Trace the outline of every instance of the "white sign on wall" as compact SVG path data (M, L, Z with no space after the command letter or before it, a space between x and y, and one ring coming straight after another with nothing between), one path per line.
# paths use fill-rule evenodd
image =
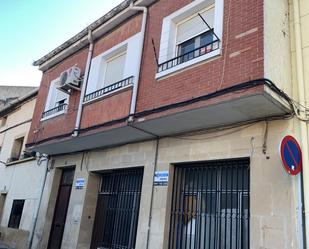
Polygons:
M156 171L154 177L154 185L157 186L167 186L169 173L168 171Z
M78 178L76 179L75 188L78 189L83 189L85 185L85 179L83 178Z

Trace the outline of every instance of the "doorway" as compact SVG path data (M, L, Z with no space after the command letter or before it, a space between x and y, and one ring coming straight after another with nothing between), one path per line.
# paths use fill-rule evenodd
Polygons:
M130 249L134 249L137 231L139 209L141 194L143 174L143 168L137 168L133 169L120 169L102 174L101 185L98 197L96 214L91 245L90 249L104 248L108 249L113 248Z
M66 219L68 207L74 176L75 169L71 168L69 169L64 169L62 173L59 189L55 208L53 220L49 239L48 248L49 249L60 249L61 247L63 234L65 226Z

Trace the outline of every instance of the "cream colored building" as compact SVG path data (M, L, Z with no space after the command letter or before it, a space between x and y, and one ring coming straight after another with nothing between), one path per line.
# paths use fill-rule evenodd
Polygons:
M25 148L25 144L28 134L36 101L37 91L36 89L12 102L0 111L0 121L1 125L0 130L0 196L0 240L15 248L27 248L33 235L33 231L41 196L46 170L46 160L42 159L38 160L35 153L28 152Z
M309 2L305 0L290 0L289 3L290 36L291 42L291 56L292 78L292 90L293 88L292 97L298 102L299 110L299 118L295 118L295 131L298 135L301 142L303 157L303 183L298 187L303 189L304 195L303 206L298 208L302 211L303 218L305 238L305 246L309 246L309 167L308 152L309 154L308 145L308 115L309 93L309 14Z

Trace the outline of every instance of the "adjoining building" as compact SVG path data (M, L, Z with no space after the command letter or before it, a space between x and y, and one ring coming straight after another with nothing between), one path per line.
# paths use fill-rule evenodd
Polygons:
M180 0L171 1L137 0L124 2L69 40L34 63L43 74L27 144L28 149L49 155L51 159L37 225L38 231L43 230L42 236L34 237L33 248L65 249L86 248L186 249L201 248L217 249L226 248L278 248L282 249L305 248L307 209L303 213L302 183L300 175L292 177L284 170L278 151L280 142L286 134L292 134L302 142L304 158L304 179L308 168L306 137L302 138L306 125L306 102L299 103L298 83L293 72L301 65L295 64L293 51L296 38L291 28L300 24L294 17L305 3L301 1L280 1ZM305 192L305 201L309 198Z
M31 242L36 221L46 173L47 159L42 157L37 158L36 153L28 150L25 147L30 127L37 96L38 90L34 89L25 95L18 98L11 102L0 110L0 200L0 241L5 243L12 247L21 249L28 248Z
M35 88L36 87L20 86L10 86L2 85L4 86L0 86L0 109L4 107L11 102L21 97L34 90Z

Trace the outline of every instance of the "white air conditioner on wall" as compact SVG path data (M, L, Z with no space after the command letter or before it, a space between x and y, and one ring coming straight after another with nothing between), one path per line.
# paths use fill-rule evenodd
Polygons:
M73 89L76 90L80 90L80 84L81 80L80 75L81 71L78 67L74 66L69 69L61 73L59 79L59 85L58 89L66 93L70 94Z

